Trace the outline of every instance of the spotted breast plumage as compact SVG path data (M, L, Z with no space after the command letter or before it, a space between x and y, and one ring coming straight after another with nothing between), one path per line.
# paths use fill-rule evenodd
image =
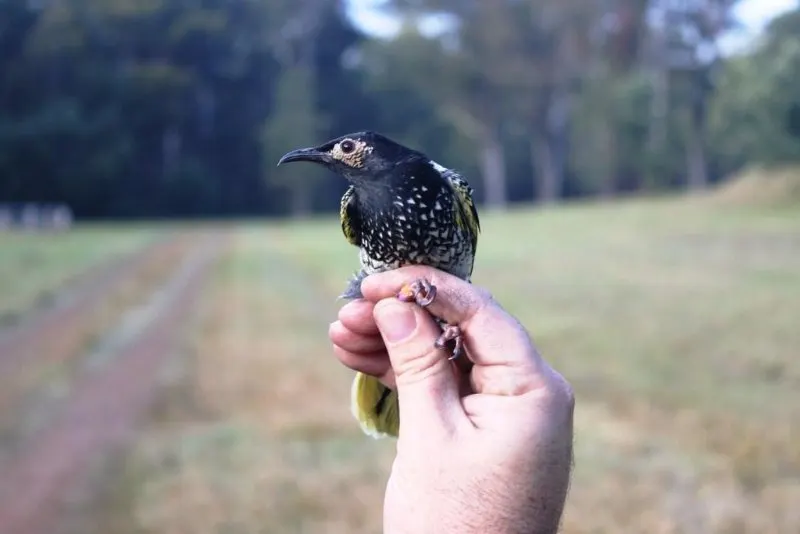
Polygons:
M316 147L294 150L282 157L279 164L295 161L309 161L322 164L351 182L341 199L340 214L342 232L349 243L359 248L360 268L341 296L348 299L361 298L360 282L368 275L412 264L428 265L469 281L472 275L480 224L470 185L460 174L439 164L421 152L402 145L378 133L365 131L339 137ZM398 436L400 419L396 393L373 377L357 373L353 386L352 410L365 432L376 437L387 435ZM406 287L399 297L426 306L435 298L436 290L427 280L421 279ZM462 354L462 337L457 325L449 325L437 317L443 333L436 342L438 347L452 346L452 359Z

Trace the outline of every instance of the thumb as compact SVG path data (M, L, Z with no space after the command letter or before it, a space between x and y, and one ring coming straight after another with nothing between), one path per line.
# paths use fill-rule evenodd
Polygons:
M465 416L461 405L458 387L451 365L444 350L435 348L434 344L441 331L429 313L415 304L402 302L394 298L387 298L377 303L372 314L385 343L395 378L401 417L401 435L424 436L429 437L440 433L452 434Z

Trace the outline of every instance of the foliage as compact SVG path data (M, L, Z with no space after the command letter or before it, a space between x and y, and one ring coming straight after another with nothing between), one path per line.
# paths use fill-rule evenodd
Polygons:
M551 202L567 196L705 186L750 163L777 164L800 160L800 38L800 9L771 23L762 42L750 54L724 59L715 48L720 34L732 25L733 0L714 0L679 4L655 0L612 0L602 3L551 0L481 3L446 0L392 0L383 8L403 22L403 30L392 39L367 38L346 17L346 2L270 0L64 0L60 2L4 1L0 6L0 202L66 202L81 218L303 213L335 209L344 184L313 168L276 169L274 163L283 151L355 130L372 129L386 133L469 175L480 201L500 207L507 202L534 199Z
M729 168L735 168L750 162L756 162L773 166L800 161L800 35L797 31L800 27L800 10L776 21L762 46L751 55L732 61L722 75L718 85L726 90L719 90L713 110L713 132L725 165Z
M267 178L288 190L292 203L292 211L297 215L306 215L310 210L309 202L313 188L318 183L320 176L319 168L314 166L302 166L289 181L284 177L278 177L272 170L282 154L294 148L310 143L309 140L318 138L324 126L322 117L315 110L314 95L311 90L314 82L312 69L296 66L287 69L282 73L276 84L274 111L266 122L263 133L264 172Z

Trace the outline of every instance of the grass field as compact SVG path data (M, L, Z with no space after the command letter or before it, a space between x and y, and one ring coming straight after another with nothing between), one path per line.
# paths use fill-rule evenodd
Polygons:
M641 201L484 215L474 282L485 286L530 329L544 356L570 380L576 389L576 467L563 529L564 533L748 533L800 531L800 288L800 212L796 209L735 206L700 200ZM351 372L335 363L325 334L340 305L335 298L355 266L356 252L344 242L335 219L287 224L248 224L235 229L192 314L179 351L161 375L157 400L142 431L103 470L100 489L77 510L81 532L146 533L380 533L382 493L393 455L393 443L363 437L347 411Z
M29 310L37 304L46 304L56 290L70 283L75 277L100 263L124 256L153 238L154 229L145 227L120 230L116 228L102 227L85 227L65 233L11 232L0 232L0 323L16 320L19 313Z

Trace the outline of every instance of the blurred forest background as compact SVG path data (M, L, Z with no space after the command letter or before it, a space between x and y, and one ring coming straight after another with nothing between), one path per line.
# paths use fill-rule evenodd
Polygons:
M745 53L723 58L718 37L735 26L735 0L561 0L473 2L450 0L390 0L381 5L405 22L399 36L389 39L370 37L358 30L347 16L345 2L321 0L5 0L0 3L0 199L5 202L55 202L68 204L78 218L121 218L304 214L335 209L344 184L309 166L278 172L274 164L284 151L357 130L374 129L411 145L468 175L480 202L500 208L510 202L554 202L570 197L705 188L748 164L776 165L800 160L800 7L771 22L758 44ZM440 32L423 31L437 20Z

